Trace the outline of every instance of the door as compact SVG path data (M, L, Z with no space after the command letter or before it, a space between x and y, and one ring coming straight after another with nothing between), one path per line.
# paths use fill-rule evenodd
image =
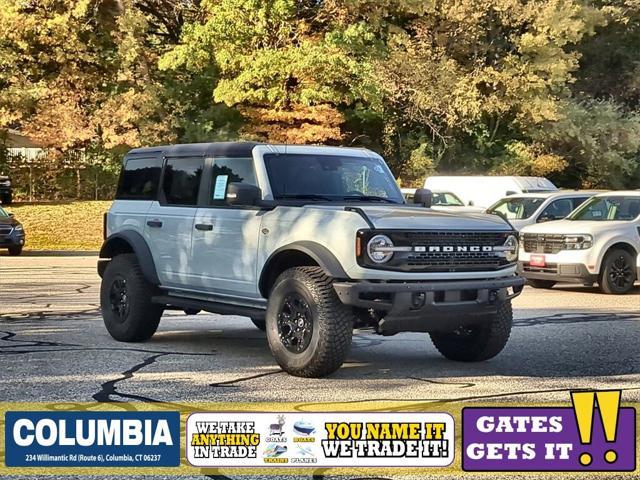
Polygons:
M256 177L252 158L225 158L214 158L210 177L207 206L199 207L195 215L190 266L190 274L194 282L202 290L212 293L252 299L260 297L257 287L256 266L259 233L261 221L261 210L257 207L228 206L225 201L227 185L233 182L257 185Z
M153 202L146 216L144 235L151 250L158 275L162 285L181 287L186 287L190 285L188 264L190 259L192 235L194 218L197 207L199 189L204 163L204 157L169 157L165 161L158 201Z

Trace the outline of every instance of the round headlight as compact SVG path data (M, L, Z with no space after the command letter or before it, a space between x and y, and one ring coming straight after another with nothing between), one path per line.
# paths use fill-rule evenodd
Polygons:
M367 252L370 259L375 263L379 264L388 262L393 257L393 251L388 251L388 249L394 246L394 245L390 238L384 235L376 235L370 239L367 245Z
M518 258L518 240L515 235L510 235L506 240L503 247L509 247L505 249L505 257L508 262L515 262Z

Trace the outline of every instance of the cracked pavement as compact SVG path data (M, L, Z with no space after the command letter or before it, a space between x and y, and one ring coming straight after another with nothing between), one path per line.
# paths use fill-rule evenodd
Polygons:
M95 270L96 257L71 256L59 257L33 256L9 257L1 253L0 264L0 401L86 402L91 401L134 402L168 402L182 405L189 402L295 402L302 408L313 408L305 403L341 402L345 408L375 400L395 401L401 410L437 409L437 405L482 402L503 405L515 402L567 402L567 389L587 388L624 389L623 402L640 401L640 288L623 297L601 295L596 289L570 286L540 291L529 288L513 304L516 319L509 344L501 355L487 363L463 364L442 359L424 333L407 333L384 338L367 331L356 332L348 361L337 373L326 379L300 379L284 374L271 357L264 333L256 329L248 318L203 314L187 316L180 312L166 313L156 334L149 342L137 344L117 343L104 329L98 309L99 278Z

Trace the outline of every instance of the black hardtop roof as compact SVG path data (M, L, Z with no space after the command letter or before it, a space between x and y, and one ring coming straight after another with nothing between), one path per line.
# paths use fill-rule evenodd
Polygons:
M250 156L253 148L262 143L250 142L214 142L210 143L202 143L182 144L147 147L136 148L131 150L126 154L126 158L140 156L161 154L165 156L198 156L202 155L223 156Z

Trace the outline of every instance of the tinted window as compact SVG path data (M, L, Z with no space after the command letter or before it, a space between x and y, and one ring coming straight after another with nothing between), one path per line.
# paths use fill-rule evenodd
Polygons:
M253 166L253 158L215 158L212 171L212 187L210 199L216 201L223 201L225 197L228 183L245 183L257 186L257 183Z
M314 154L268 154L264 156L265 164L272 191L275 199L307 198L313 196L332 201L357 200L377 197L395 203L405 203L393 177L382 160L375 158L355 156L341 156Z
M178 158L174 159L168 159L166 163L163 180L163 191L166 203L174 205L196 205L197 201L200 182L204 162L204 158Z
M136 158L127 160L122 170L116 195L116 199L152 200L156 199L162 160L158 158Z
M604 196L602 197L594 197L584 203L568 217L571 220L610 221L626 221L633 220L640 215L640 197L636 196Z
M550 203L543 211L540 216L540 218L555 219L562 219L566 217L573 209L573 203L571 199L560 199Z
M530 217L538 209L545 199L536 197L528 198L519 197L521 198L509 198L501 200L487 210L488 213L497 214L509 219L525 219Z
M588 199L590 197L578 197L572 199L573 205L573 209L575 209L578 207Z

